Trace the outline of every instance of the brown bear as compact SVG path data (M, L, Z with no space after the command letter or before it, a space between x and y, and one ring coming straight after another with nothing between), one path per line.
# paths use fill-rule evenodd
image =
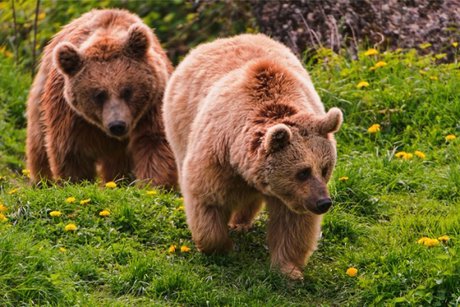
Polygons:
M173 68L155 35L138 17L124 10L111 9L90 11L64 27L50 42L45 49L40 68L30 91L27 109L27 164L33 183L42 179L62 179L74 182L94 179L98 169L104 182L133 175L140 181L166 187L173 187L178 179L173 155L165 137L161 111L162 101L165 87Z
M326 113L308 74L300 62L287 47L261 34L256 35L246 34L201 45L189 53L173 74L166 89L163 108L166 135L176 158L179 174L179 183L184 197L187 221L197 248L206 254L227 252L233 248L227 228L248 229L263 203L267 205L269 214L268 231L268 242L272 264L293 279L301 279L303 266L316 247L320 231L321 215L331 207L332 203L328 193L327 184L336 162L336 147L333 135L341 126L343 113L337 108L332 108Z

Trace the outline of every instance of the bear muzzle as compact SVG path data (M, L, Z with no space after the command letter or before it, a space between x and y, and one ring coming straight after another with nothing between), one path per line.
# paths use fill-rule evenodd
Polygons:
M317 214L323 214L325 213L331 208L332 204L332 200L329 198L324 198L322 199L321 199L316 202L316 207L314 211L313 212Z
M119 137L124 136L127 132L128 131L126 122L121 121L117 120L110 123L109 123L108 127L111 134L117 137Z

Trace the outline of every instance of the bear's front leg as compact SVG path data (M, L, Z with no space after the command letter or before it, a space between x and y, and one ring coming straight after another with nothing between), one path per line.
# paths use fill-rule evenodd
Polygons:
M59 138L58 136L48 135L48 143L47 152L52 173L55 180L68 180L71 182L80 182L86 180L94 180L96 173L95 164L95 160L83 154L83 149L78 150L72 147L72 144L63 139Z
M217 205L208 205L200 201L196 198L188 195L184 192L184 199L187 218L187 222L191 231L193 240L200 251L206 254L221 254L226 253L232 250L233 244L229 237L227 224L230 217L230 213L222 207Z
M303 274L302 270L307 260L316 248L317 242L320 232L320 225L322 217L309 212L305 214L297 214L288 209L288 207L279 200L271 197L267 197L267 205L269 213L268 234L268 244L271 255L271 260L272 266L279 268L282 273L293 279L303 279Z
M164 136L157 134L159 135L150 135L136 136L130 145L130 151L131 151L134 163L134 173L137 179L155 186L160 186L168 189L177 187L177 175L176 166L173 154Z

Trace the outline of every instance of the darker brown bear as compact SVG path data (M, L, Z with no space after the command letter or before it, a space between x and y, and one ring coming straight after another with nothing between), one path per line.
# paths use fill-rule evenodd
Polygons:
M34 182L44 179L61 179L75 181L94 179L99 166L104 182L133 175L139 180L170 188L176 184L177 178L173 156L165 137L161 114L162 96L172 67L153 32L136 16L124 10L94 10L83 15L66 26L54 37L45 49L41 65L30 92L27 110L28 125L27 130L27 164Z

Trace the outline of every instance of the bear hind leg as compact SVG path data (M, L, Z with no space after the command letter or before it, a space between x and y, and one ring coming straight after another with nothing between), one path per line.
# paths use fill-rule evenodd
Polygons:
M238 231L248 231L252 226L254 219L261 209L262 207L262 200L255 200L245 205L234 212L232 216L228 225L232 229Z

